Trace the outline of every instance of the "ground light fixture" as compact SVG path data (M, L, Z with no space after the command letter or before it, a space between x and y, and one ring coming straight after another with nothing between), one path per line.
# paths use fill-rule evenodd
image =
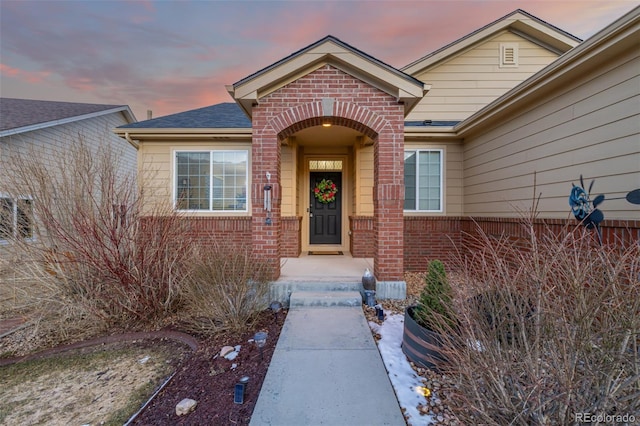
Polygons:
M235 384L234 391L234 403L239 404L243 404L245 395L246 387L249 381L249 377L248 376L244 376Z
M282 304L281 303L277 301L273 301L270 305L270 309L273 311L274 315L274 321L278 322L277 321L277 317L278 313L282 308Z
M258 331L254 336L254 341L257 347L259 348L260 352L260 359L262 362L263 358L263 349L266 343L267 337L267 333L262 331Z

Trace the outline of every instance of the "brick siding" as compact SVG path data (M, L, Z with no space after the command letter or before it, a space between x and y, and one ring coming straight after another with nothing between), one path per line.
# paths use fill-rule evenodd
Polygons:
M281 252L282 257L298 257L301 253L301 225L302 217L282 217L281 220L282 227L281 234L282 239Z
M457 247L459 247L462 239L461 230L461 217L435 217L409 216L404 218L404 253L405 271L425 271L427 263L431 260L439 259L446 263L451 260Z
M360 258L370 258L374 257L374 244L373 217L367 216L350 216L349 219L350 224L349 229L351 233L350 244L350 251L353 257Z
M481 228L488 237L507 237L525 249L528 235L519 218L419 217L405 217L404 224L404 257L405 271L425 271L427 263L431 260L438 259L443 261L450 267L454 266L453 260L459 250L475 245ZM634 220L625 221L617 220L606 220L601 223L603 243L609 245L614 244L621 248L640 243L640 221ZM579 227L574 219L536 219L534 223L534 230L538 236L548 233L560 235L570 232L583 232L585 228ZM594 231L585 231L590 233L593 239L593 243L597 245L597 237Z
M185 217L187 233L193 240L194 244L213 245L219 242L223 242L241 246L247 246L251 244L251 217Z

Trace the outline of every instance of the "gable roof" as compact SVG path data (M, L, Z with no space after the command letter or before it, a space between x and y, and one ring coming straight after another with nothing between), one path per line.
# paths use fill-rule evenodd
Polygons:
M509 31L519 35L528 40L560 55L578 45L582 40L518 8L513 12L441 48L409 64L401 69L405 73L415 75L427 69L460 53L498 33Z
M119 129L163 128L164 129L173 128L177 129L192 128L251 128L251 122L237 104L233 103L223 103L214 105L165 116L126 125L120 126Z
M477 112L455 126L455 132L462 137L479 129L485 128L496 122L502 121L515 110L523 105L530 106L535 99L555 90L559 90L571 82L595 68L604 66L613 56L637 51L640 34L640 6L633 9L606 27L566 54L562 56Z
M333 36L329 35L322 39L250 75L231 85L227 86L227 90L249 117L253 106L261 98L302 76L307 74L327 64L331 65L395 97L405 105L405 115L409 112L427 92L430 86L411 76L349 45Z
M0 98L0 137L27 132L39 129L63 124L121 111L129 122L136 122L135 117L127 105L114 105L79 103L9 98Z

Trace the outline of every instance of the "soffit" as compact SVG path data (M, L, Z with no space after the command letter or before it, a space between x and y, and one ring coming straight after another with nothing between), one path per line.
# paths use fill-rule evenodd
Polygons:
M521 10L516 11L468 35L409 64L400 70L414 76L436 66L441 63L466 51L501 33L508 31L518 35L540 46L560 55L566 52L579 44L581 40Z
M351 47L330 36L226 88L240 106L251 116L251 107L265 96L294 81L328 64L352 76L365 82L394 97L405 105L405 115L421 100L428 89L422 82Z

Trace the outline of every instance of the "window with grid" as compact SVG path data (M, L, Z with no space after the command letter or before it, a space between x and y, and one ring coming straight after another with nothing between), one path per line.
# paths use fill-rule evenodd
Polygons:
M406 150L404 157L405 165L404 167L405 171L404 175L405 181L405 194L404 211L442 212L442 150Z
M24 198L15 199L8 197L0 197L0 241L15 238L22 238L24 239L33 237L33 209L32 200Z
M237 151L217 150L215 151L178 151L175 155L175 189L175 205L178 210L205 211L247 211L248 163L248 150Z

